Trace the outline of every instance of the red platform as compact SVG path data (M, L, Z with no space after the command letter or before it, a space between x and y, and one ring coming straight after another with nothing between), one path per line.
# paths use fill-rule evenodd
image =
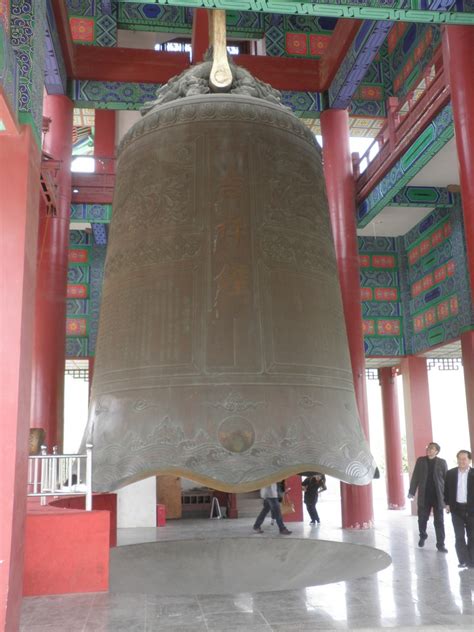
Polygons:
M23 594L27 596L107 591L109 586L109 549L110 515L108 511L87 511L61 508L49 505L42 507L35 498L29 502L26 522Z
M110 515L110 547L117 547L117 495L114 493L94 493L92 496L92 510L99 510L108 511ZM50 506L72 509L85 510L85 496L69 496L60 498L49 503Z

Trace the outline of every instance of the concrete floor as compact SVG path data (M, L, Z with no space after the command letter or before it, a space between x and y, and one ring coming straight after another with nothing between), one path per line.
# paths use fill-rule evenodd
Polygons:
M117 551L111 566L111 591L107 593L24 598L21 631L26 632L155 632L244 632L304 632L326 630L376 630L386 627L396 630L440 631L474 629L474 569L458 570L450 517L445 517L448 555L436 552L432 523L429 527L429 538L423 550L417 547L417 523L407 512L385 511L381 481L374 484L376 528L366 531L350 532L341 530L337 484L331 485L333 491L322 497L318 507L322 522L321 527L310 527L307 515L305 523L288 523L293 532L291 536L279 536L276 527L271 527L268 520L264 524L265 534L251 534L252 519L226 520L186 520L170 522L161 529L129 529L119 531L119 545L126 547ZM267 593L257 556L248 561L248 573L261 579L262 588L258 590L209 594L205 578L190 572L195 588L193 594L164 596L153 576L149 577L143 592L143 578L134 581L132 570L145 549L130 545L147 542L158 542L194 539L196 547L204 552L210 541L215 541L217 552L222 549L224 539L231 538L228 544L250 537L252 550L260 541L262 550L269 546L292 548L291 540L328 540L376 547L392 556L393 563L378 573L355 579L324 585L289 589L283 572L267 571L276 590ZM123 568L130 568L127 579L123 579ZM182 542L182 553L189 544Z

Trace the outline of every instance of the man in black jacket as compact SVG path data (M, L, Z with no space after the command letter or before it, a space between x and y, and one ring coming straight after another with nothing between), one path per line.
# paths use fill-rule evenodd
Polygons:
M472 456L468 450L460 450L457 454L458 467L450 469L447 473L446 478L444 496L447 512L451 513L453 526L455 534L455 546L460 568L474 567L474 469L470 467Z
M446 553L443 509L444 505L444 488L447 465L446 461L437 456L440 450L440 445L431 441L426 448L426 456L417 459L410 483L408 498L413 499L418 489L418 505L419 547L423 547L428 536L426 531L427 523L432 509L433 510L436 539L436 546L439 552Z

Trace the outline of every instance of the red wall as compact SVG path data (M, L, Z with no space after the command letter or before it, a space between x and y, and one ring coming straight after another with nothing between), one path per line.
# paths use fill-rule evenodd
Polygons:
M2 298L0 302L0 400L2 439L0 443L0 579L0 630L18 630L22 592L24 537L26 510L28 441L31 385L31 362L33 342L34 307L38 213L40 154L30 127L23 127L18 134L0 133L0 250L1 254L0 279ZM0 90L0 108L2 99Z
M102 494L97 493L92 496L92 509L97 510L108 511L110 518L110 548L117 546L117 498L116 494L110 494L106 493ZM85 510L85 496L69 496L50 502L50 506L70 509Z
M105 511L77 511L76 510L37 506L29 509L26 522L23 595L28 596L107 591L109 584L109 513Z

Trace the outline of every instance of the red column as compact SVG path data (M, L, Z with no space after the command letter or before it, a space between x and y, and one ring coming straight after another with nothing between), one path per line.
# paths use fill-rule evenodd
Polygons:
M466 239L469 271L472 291L474 296L474 152L474 67L473 63L474 55L474 31L472 27L466 26L445 26L443 33L443 49L444 61L449 71L449 78L451 89L451 101L453 113L458 160L459 160L460 179L464 221L464 231Z
M88 374L89 400L90 400L93 381L94 370L95 364L95 357L91 355L88 359Z
M30 127L24 126L19 132L0 134L0 250L2 257L0 272L2 299L0 303L0 389L2 438L0 442L0 579L0 630L17 631L19 625L23 578L24 531L26 510L28 442L31 388L31 363L33 344L34 298L36 267L40 158L40 153Z
M301 522L303 519L303 511L301 478L299 475L295 475L285 479L285 490L287 490L287 494L294 506L295 512L283 516L284 522Z
M193 16L192 41L192 64L201 63L204 59L204 55L209 46L209 15L207 9L195 9Z
M237 519L238 517L237 495L234 493L229 493L228 495L227 518L232 519Z
M471 330L462 334L461 339L462 359L463 365L466 396L466 400L468 420L470 440L471 450L474 454L474 331Z
M425 358L408 356L401 361L401 370L403 379L404 401L407 443L407 452L409 468L411 476L417 456L424 456L426 445L433 440L427 367ZM412 502L412 513L416 514L416 506Z
M382 401L385 441L387 495L388 509L403 509L405 506L405 499L402 469L402 460L401 437L399 417L398 399L396 385L396 374L394 368L390 367L380 368L378 372L382 395Z
M113 173L114 168L110 160L103 162L99 159L113 159L115 155L115 145L116 115L114 110L95 110L94 148L94 155L97 159L95 168L97 172Z
M369 437L367 397L365 379L365 362L360 291L359 261L356 226L355 190L349 141L349 127L347 110L325 110L321 115L321 126L323 141L324 172L337 261L339 278L353 375L355 392L361 425L368 440ZM342 484L341 488L342 500L342 516L343 528L369 528L373 522L372 495L371 485L357 486Z
M58 185L56 215L41 214L39 231L37 284L35 310L35 334L33 363L31 417L31 427L43 427L46 432L46 442L50 448L57 443L61 450L63 430L66 295L68 256L70 206L71 200L71 169L73 105L70 99L61 95L45 96L43 115L51 119L50 129L45 136L43 150L61 163L57 179Z

